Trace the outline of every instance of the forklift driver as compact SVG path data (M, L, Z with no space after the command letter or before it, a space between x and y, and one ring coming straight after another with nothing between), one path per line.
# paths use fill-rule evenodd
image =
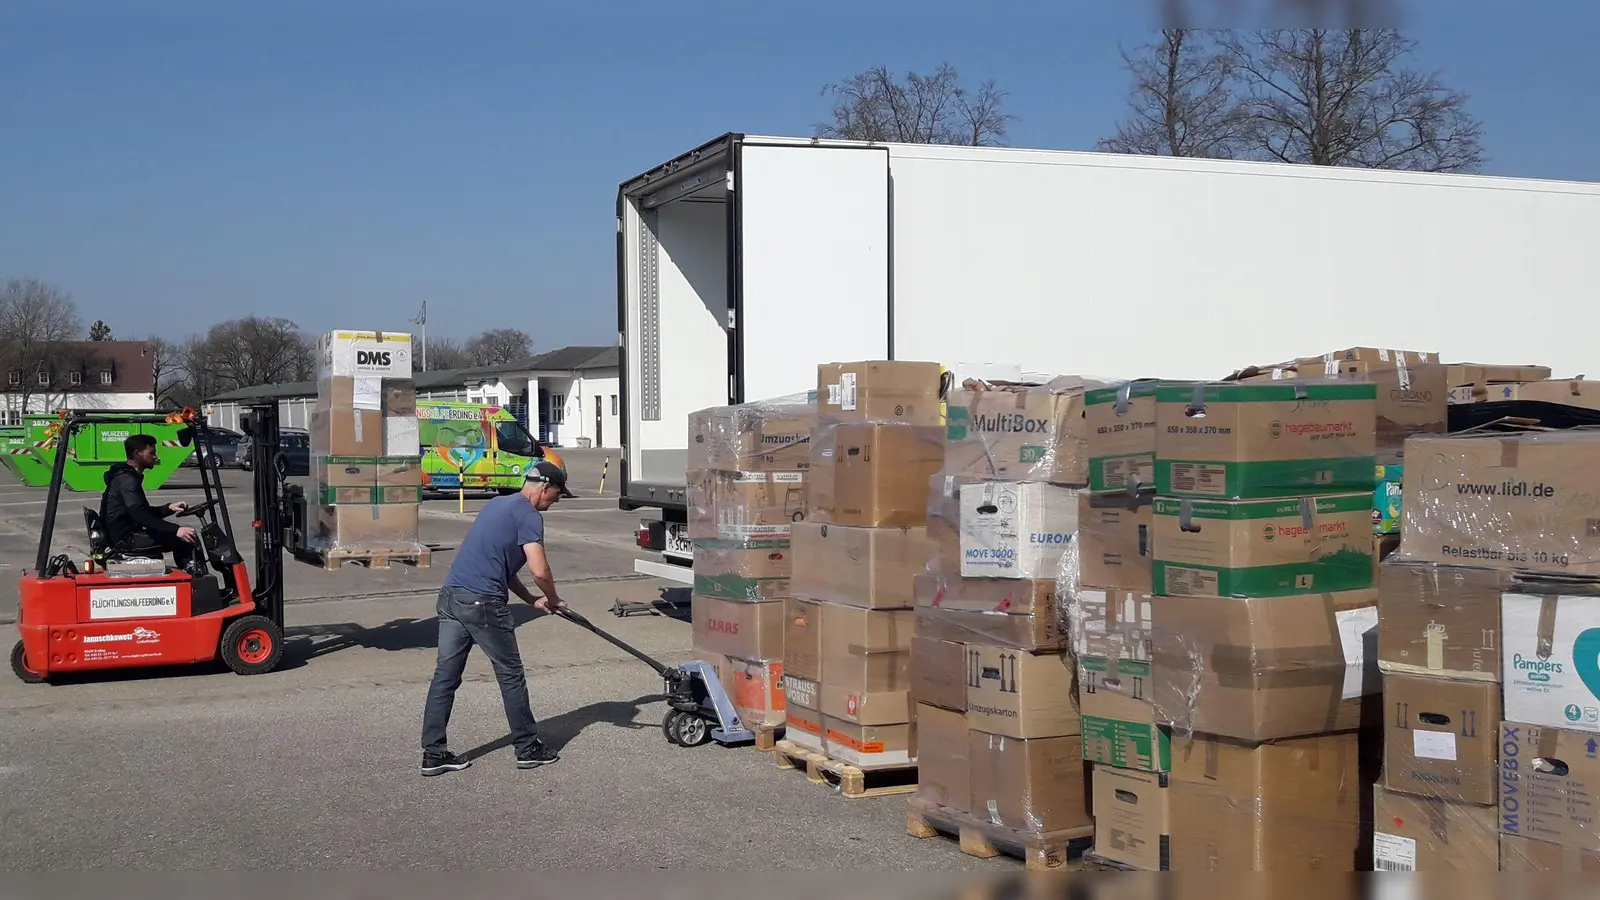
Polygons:
M177 568L186 569L192 560L198 536L193 528L179 526L165 519L183 511L187 505L179 500L165 506L153 506L147 500L142 481L145 472L157 464L157 440L149 434L133 434L124 441L126 462L113 465L104 476L107 490L103 493L100 515L108 547L144 556L154 551L158 559L161 552L172 552Z

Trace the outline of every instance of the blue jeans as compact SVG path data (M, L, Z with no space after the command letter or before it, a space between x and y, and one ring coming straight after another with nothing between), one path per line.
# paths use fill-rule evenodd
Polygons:
M427 695L421 742L424 753L442 754L448 750L447 728L456 692L460 685L468 654L474 645L481 647L491 662L500 690L514 745L519 754L534 749L539 742L536 721L531 710L528 688L514 630L515 623L506 598L485 597L459 588L444 587L440 591L437 604L439 630L436 669Z

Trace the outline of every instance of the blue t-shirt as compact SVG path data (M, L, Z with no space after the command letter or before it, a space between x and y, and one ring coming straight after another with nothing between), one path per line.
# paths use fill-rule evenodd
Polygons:
M524 544L544 541L543 515L521 494L498 496L486 503L456 553L444 585L492 597L508 597L508 583L526 563Z

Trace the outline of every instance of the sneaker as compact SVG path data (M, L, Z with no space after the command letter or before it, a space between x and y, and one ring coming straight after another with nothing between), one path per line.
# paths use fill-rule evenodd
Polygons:
M454 754L448 751L442 754L424 754L421 770L422 776L434 776L467 768L471 765L470 760L458 757Z
M516 759L518 769L532 769L548 763L554 763L560 756L540 741L531 751L518 751Z

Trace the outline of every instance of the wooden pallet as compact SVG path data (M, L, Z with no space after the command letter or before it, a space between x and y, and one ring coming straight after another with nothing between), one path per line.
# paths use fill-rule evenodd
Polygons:
M341 568L347 563L363 564L370 569L389 569L394 562L402 562L417 568L431 568L432 549L427 547L410 550L384 550L368 551L346 550L330 550L320 551L321 560L325 570L334 571Z
M907 833L912 837L924 839L942 835L957 836L961 852L969 856L987 859L1003 855L1023 860L1028 872L1085 871L1084 854L1092 845L1093 826L1042 834L1032 834L982 821L975 816L916 797L907 799L908 817Z
M866 769L836 759L785 740L778 740L774 746L777 768L803 771L811 782L833 786L846 798L857 799L908 794L917 789L917 769L916 765Z

